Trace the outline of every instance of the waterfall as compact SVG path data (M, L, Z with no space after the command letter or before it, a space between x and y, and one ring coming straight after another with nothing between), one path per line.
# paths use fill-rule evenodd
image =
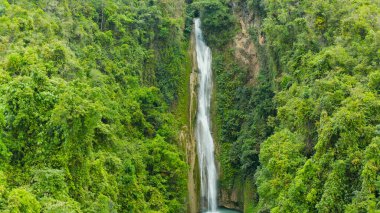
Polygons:
M210 129L211 125L210 116L210 104L212 88L212 72L211 67L212 57L210 48L205 44L200 26L200 18L194 19L195 25L196 51L199 74L198 106L196 128L196 133L197 147L200 171L201 193L201 200L205 200L208 206L204 205L201 207L209 212L217 212L217 175L214 157L214 144Z

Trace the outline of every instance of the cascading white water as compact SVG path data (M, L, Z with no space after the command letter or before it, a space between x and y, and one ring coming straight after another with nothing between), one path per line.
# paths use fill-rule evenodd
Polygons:
M201 199L207 201L207 206L201 206L209 212L217 212L217 175L214 158L214 144L210 129L210 106L212 87L212 72L211 67L212 57L210 48L205 44L200 26L200 18L194 19L195 25L196 47L196 51L199 74L198 108L197 114L196 133L197 147L200 171L201 191Z

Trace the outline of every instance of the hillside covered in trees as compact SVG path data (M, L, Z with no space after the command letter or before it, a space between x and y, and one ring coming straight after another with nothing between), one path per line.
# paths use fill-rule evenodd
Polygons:
M220 205L224 205L224 199L245 212L380 212L380 2L376 0L131 0L0 0L0 212L188 212L187 182L189 169L187 159L189 154L180 139L181 129L193 119L188 113L191 60L189 53L193 18L200 17L206 43L212 48L214 89L211 111L219 178Z
M338 0L334 1L316 0L250 0L242 1L203 1L206 6L202 15L209 41L213 47L213 67L216 77L215 116L220 147L221 177L221 188L232 189L238 185L245 192L240 202L244 202L245 212L380 212L380 3L374 0ZM236 59L233 41L234 37L241 29L242 20L252 18L249 30L250 37L255 44L257 57L260 65L256 79L252 82L249 68Z
M168 212L181 212L185 210L186 166L182 149L178 145L177 133L180 125L179 116L175 117L170 106L178 105L184 75L186 62L182 32L184 4L180 1L112 1L82 0L78 1L24 0L0 0L0 212L10 212Z

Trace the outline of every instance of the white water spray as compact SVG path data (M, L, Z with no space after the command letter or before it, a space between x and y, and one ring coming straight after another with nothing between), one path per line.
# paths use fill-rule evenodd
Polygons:
M201 200L205 200L207 202L207 206L201 206L209 212L217 212L217 175L214 158L214 144L210 129L210 104L212 88L212 72L211 67L212 57L210 48L205 44L200 26L200 19L196 17L195 21L196 51L199 74L198 108L197 114L196 133L197 147L200 170L201 192Z

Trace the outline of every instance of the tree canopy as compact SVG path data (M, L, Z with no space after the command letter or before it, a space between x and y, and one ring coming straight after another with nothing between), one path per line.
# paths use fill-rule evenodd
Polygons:
M22 0L12 1L0 0L0 211L9 212L179 212L185 210L186 166L184 155L177 138L180 125L170 109L179 101L181 81L177 80L186 76L182 27L185 3L181 1L160 1L84 0L74 1Z

